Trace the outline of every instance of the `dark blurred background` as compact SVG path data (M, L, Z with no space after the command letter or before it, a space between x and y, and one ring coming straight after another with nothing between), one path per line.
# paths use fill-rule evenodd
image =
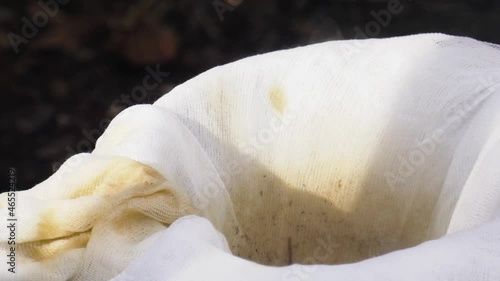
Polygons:
M0 172L5 175L1 185L3 191L7 185L8 167L16 168L17 189L27 189L42 181L52 174L64 160L75 153L91 151L97 137L117 113L132 104L151 103L177 85L217 65L223 64L251 55L323 41L366 37L379 38L429 32L439 32L465 36L500 44L500 4L492 0L345 0L329 1L285 0L275 1L253 0L137 0L113 1L91 0L53 0L31 1L0 1L0 51L1 135L0 146L2 153ZM142 89L144 76L156 70L158 83L152 80L146 90Z

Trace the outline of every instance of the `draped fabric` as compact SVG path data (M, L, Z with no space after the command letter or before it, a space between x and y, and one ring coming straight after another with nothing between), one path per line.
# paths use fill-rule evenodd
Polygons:
M259 55L214 68L180 85L151 105L137 105L124 110L110 124L90 154L82 153L69 158L54 175L31 189L16 193L16 273L9 272L10 264L1 262L1 280L346 280L405 280L488 281L500 280L500 46L471 39L440 34L424 34L384 39L334 41ZM0 255L6 259L11 250L8 243L9 229L3 226L0 230ZM0 195L0 220L8 223L7 192Z

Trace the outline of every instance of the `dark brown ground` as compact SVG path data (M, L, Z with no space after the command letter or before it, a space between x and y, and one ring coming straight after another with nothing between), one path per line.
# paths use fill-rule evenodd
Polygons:
M322 41L355 37L355 26L363 30L374 17L369 11L378 12L387 8L387 1L379 0L320 1L290 0L275 1L253 0L228 0L232 10L224 13L221 21L212 0L154 1L145 0L125 1L71 0L67 5L59 5L61 10L47 21L26 44L20 44L17 55L8 38L10 31L22 36L23 16L31 21L40 8L36 1L0 1L0 91L2 95L0 127L1 133L0 146L2 153L0 164L2 191L7 184L8 167L16 168L18 189L26 189L47 178L60 163L75 153L91 150L98 133L102 132L102 126L120 111L111 104L123 94L130 96L132 89L141 84L148 65L171 74L142 99L132 100L131 104L152 102L175 86L212 67L254 54ZM500 5L491 0L476 1L448 0L400 0L404 11L394 16L386 27L382 27L375 37L385 37L428 32L440 32L467 36L500 44ZM83 131L93 131L90 139ZM120 103L121 109L128 105Z

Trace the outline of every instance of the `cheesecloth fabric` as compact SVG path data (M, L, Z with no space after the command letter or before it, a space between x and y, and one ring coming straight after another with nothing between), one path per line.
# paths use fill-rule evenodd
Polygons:
M177 87L152 105L137 105L124 110L111 123L90 154L82 153L69 158L54 175L31 189L16 193L17 230L15 237L16 273L9 272L9 229L1 226L0 255L8 261L1 263L0 280L278 280L394 280L499 281L500 275L500 46L470 39L439 34L425 34L385 39L334 41L255 56L209 70ZM1 221L8 223L7 193L0 195Z

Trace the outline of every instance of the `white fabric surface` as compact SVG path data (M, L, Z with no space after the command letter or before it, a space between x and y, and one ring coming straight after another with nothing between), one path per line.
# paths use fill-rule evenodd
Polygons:
M95 151L70 158L52 177L29 190L18 193L17 274L8 273L5 262L0 268L0 280L359 280L500 281L500 46L470 39L439 34L426 34L396 38L330 42L255 56L212 69L177 87L154 104L131 107L119 114L98 141ZM6 229L1 228L0 256L7 256ZM6 222L6 193L0 195L1 219Z

